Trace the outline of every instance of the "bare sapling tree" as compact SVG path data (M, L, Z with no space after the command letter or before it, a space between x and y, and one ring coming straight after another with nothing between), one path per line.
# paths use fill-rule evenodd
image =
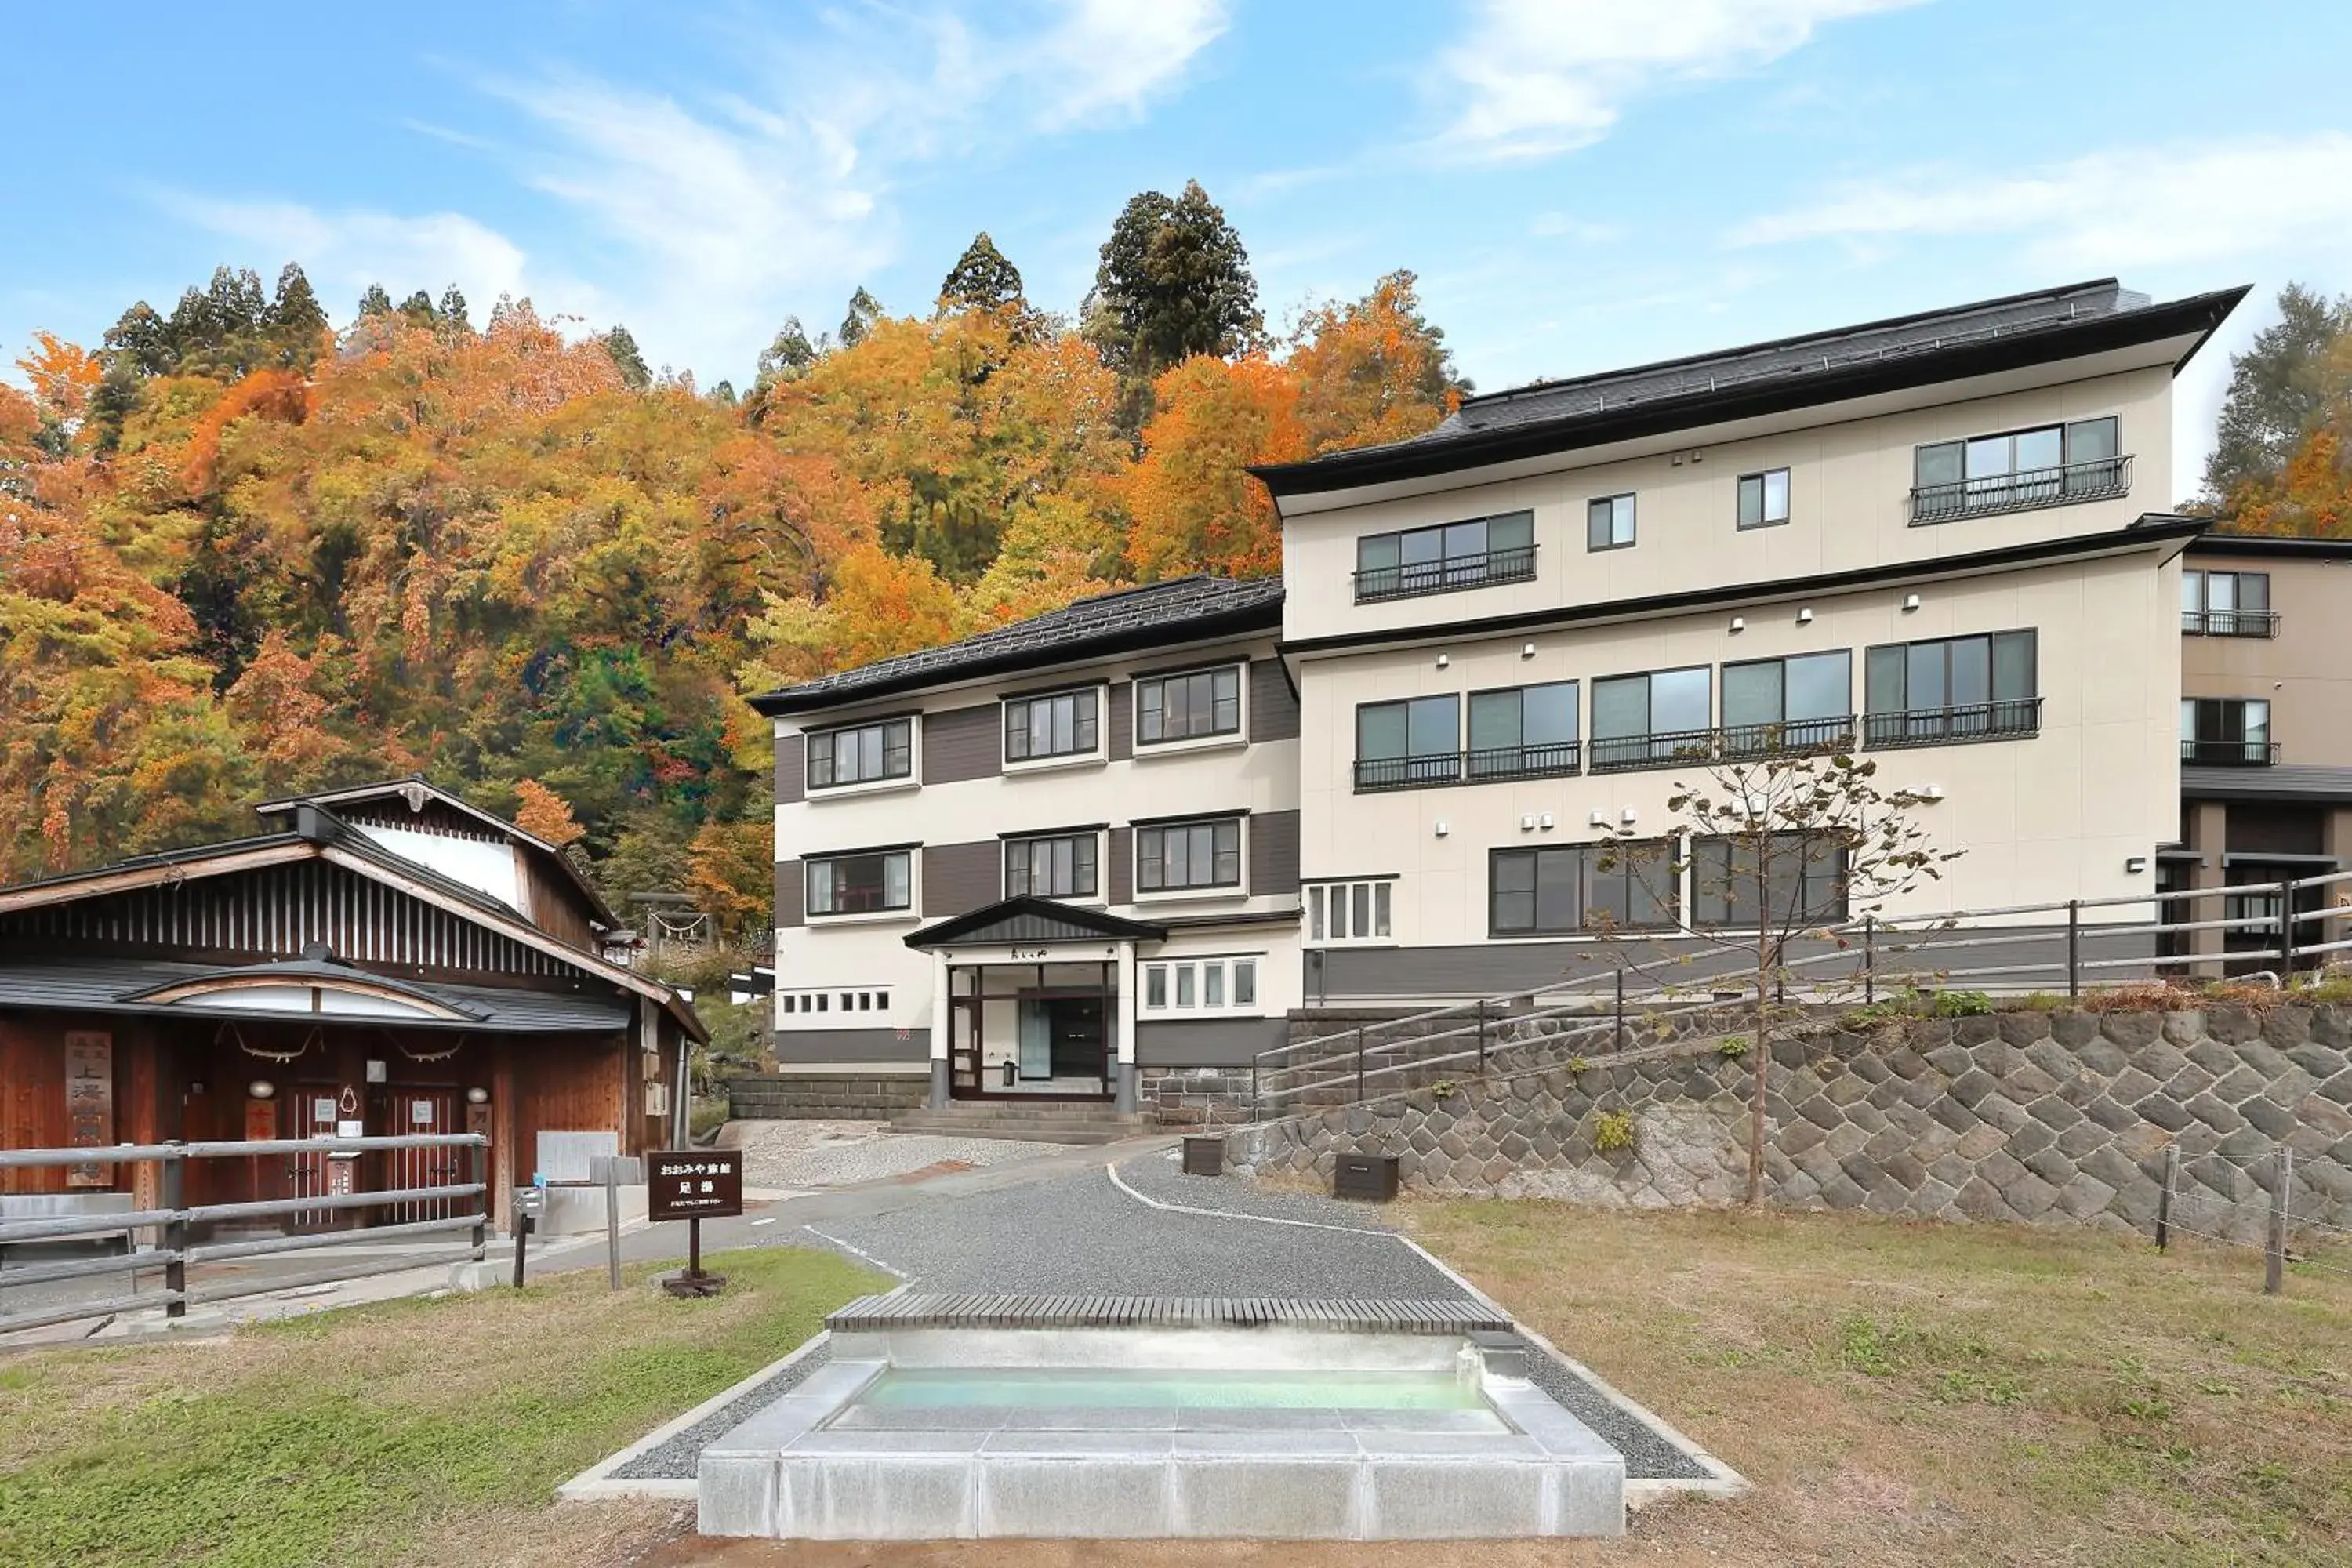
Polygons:
M1961 851L1937 849L1915 816L1936 797L1877 785L1877 762L1821 748L1783 749L1777 735L1742 732L1744 757L1706 761L1700 785L1675 781L1667 805L1673 819L1664 835L1627 827L1612 828L1612 855L1643 893L1641 930L1601 924L1600 935L1622 946L1643 942L1685 947L1677 962L1698 970L1706 985L1753 975L1748 1022L1751 1071L1746 1203L1762 1202L1768 1121L1768 1078L1775 1033L1800 1012L1782 1000L1791 985L1820 994L1849 981L1853 966L1826 961L1851 945L1856 923L1931 879Z

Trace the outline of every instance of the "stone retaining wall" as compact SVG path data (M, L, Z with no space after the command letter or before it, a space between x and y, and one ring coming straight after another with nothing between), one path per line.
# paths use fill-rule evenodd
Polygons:
M1823 1026L1775 1047L1767 1166L1769 1201L1786 1205L2147 1229L2154 1219L2168 1144L2180 1148L2184 1223L2248 1237L2260 1233L2273 1150L2282 1142L2295 1152L2294 1218L2352 1226L2352 1007L2283 1005L2260 1013L2232 1006L2176 1014L2028 1014L1890 1023L1867 1035ZM1328 1175L1338 1151L1398 1152L1406 1187L1438 1194L1558 1197L1599 1205L1650 1207L1735 1203L1745 1194L1749 1066L1711 1044L1648 1048L1573 1072L1568 1064L1481 1079L1466 1075L1371 1102L1245 1128L1232 1135L1227 1163L1239 1171ZM1604 1119L1632 1134L1631 1148L1596 1149Z
M741 1076L726 1080L732 1120L828 1120L879 1121L924 1107L929 1096L929 1077L907 1074L845 1074L778 1073Z

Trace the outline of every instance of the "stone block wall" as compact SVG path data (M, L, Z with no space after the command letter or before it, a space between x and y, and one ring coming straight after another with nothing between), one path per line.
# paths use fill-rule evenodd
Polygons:
M732 1120L831 1120L880 1121L923 1108L929 1094L929 1077L907 1074L847 1074L774 1073L737 1077L726 1080Z
M1137 1110L1156 1119L1160 1126L1174 1131L1244 1124L1249 1120L1250 1070L1245 1068L1142 1068L1138 1074Z
M2168 1146L2180 1150L2181 1223L2248 1239L2259 1234L2275 1147L2294 1151L2294 1219L2352 1226L2352 1007L2284 1005L2257 1013L2235 1006L2185 1013L2029 1013L1885 1024L1868 1034L1820 1026L1775 1046L1767 1165L1768 1197L1776 1204L1961 1219L2002 1219L2147 1230L2154 1221ZM1405 1187L1435 1194L1559 1197L1598 1205L1654 1207L1738 1202L1746 1187L1749 1065L1707 1041L1649 1047L1573 1071L1566 1065L1424 1085L1386 1099L1246 1127L1232 1135L1227 1163L1239 1171L1328 1175L1339 1151L1397 1152ZM1631 1148L1596 1148L1606 1118L1632 1133Z

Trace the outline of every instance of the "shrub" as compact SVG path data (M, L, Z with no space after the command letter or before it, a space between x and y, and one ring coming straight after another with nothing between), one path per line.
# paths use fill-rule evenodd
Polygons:
M1991 997L1981 991L1960 991L1948 990L1935 993L1928 1015L1939 1018L1986 1016L1995 1011Z
M1631 1111L1620 1110L1599 1112L1595 1118L1591 1142L1595 1150L1602 1154L1632 1151L1636 1145L1636 1131L1634 1119Z
M1580 1075L1590 1069L1591 1064L1588 1058L1579 1055L1570 1058L1567 1064L1567 1070L1572 1074Z
M1719 1041L1717 1050L1724 1058L1738 1059L1748 1054L1752 1042L1747 1035L1733 1035L1725 1037Z

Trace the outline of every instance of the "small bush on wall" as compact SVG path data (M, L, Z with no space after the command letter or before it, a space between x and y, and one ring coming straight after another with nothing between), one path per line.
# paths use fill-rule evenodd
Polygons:
M1593 1148L1601 1154L1633 1151L1636 1143L1636 1128L1632 1111L1620 1110L1599 1112L1595 1118L1592 1140Z

